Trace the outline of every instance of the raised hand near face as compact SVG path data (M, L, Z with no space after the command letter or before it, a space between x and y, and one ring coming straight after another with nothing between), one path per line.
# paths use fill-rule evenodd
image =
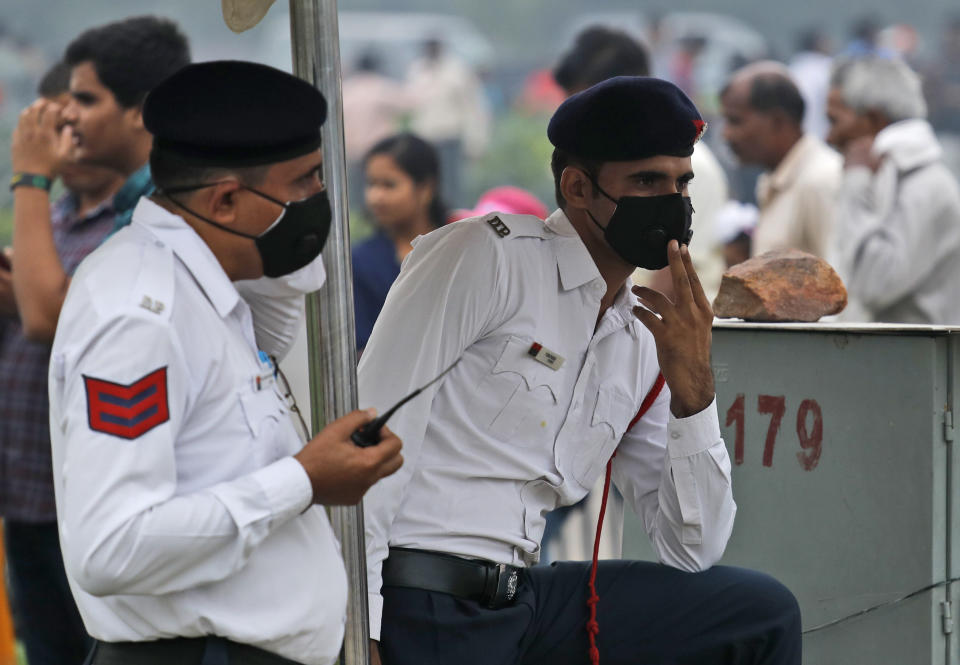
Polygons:
M632 290L645 307L634 307L634 314L654 335L661 371L671 392L671 411L675 417L687 417L698 413L710 405L714 398L714 383L710 361L713 313L692 263L687 245L680 246L675 239L668 244L668 257L674 295L673 300L658 291L643 286L634 286Z

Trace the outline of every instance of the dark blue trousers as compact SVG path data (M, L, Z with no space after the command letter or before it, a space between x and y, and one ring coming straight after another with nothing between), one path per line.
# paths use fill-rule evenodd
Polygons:
M5 521L4 526L7 561L11 591L11 599L19 638L25 647L27 659L30 665L81 665L93 643L86 633L67 582L59 542L56 523L32 523Z
M721 566L693 574L656 564L632 561L602 561L597 577L600 660L603 665L801 665L801 620L796 599L781 583L757 571ZM522 571L516 604L499 610L487 610L475 602L444 594L405 588L383 588L384 605L381 650L384 665L585 665L589 662L586 630L589 562L562 562Z

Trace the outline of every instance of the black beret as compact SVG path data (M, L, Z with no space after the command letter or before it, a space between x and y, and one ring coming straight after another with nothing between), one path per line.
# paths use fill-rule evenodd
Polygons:
M572 96L562 103L551 119L548 128L548 138L555 147L579 158L602 161L633 161L660 155L688 157L707 126L693 103L676 85L658 78L622 76L606 80Z
M289 160L316 150L321 144L320 127L326 118L327 106L323 95L308 83L280 70L257 63L237 61L211 61L186 66L162 82L148 94L143 107L144 125L154 135L154 147L174 152L187 161L207 166L257 166Z

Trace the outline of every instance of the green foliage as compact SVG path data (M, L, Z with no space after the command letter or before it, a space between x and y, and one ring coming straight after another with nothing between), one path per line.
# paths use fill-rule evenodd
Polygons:
M351 209L349 217L349 232L351 244L356 244L364 240L372 234L374 229L373 221L367 218L362 210L357 210Z
M0 208L0 249L1 249L12 244L12 231L13 211L11 207Z

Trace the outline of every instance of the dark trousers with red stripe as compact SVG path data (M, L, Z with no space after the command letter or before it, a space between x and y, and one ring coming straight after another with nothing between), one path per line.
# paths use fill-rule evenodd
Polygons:
M600 663L609 665L801 665L801 627L799 607L792 593L770 576L750 570L719 565L700 573L687 573L654 563L630 561L601 561L597 578ZM404 588L385 587L381 650L384 665L584 665L589 662L586 628L589 562L562 562L523 571L515 604L498 610L487 610L475 602L440 593Z

